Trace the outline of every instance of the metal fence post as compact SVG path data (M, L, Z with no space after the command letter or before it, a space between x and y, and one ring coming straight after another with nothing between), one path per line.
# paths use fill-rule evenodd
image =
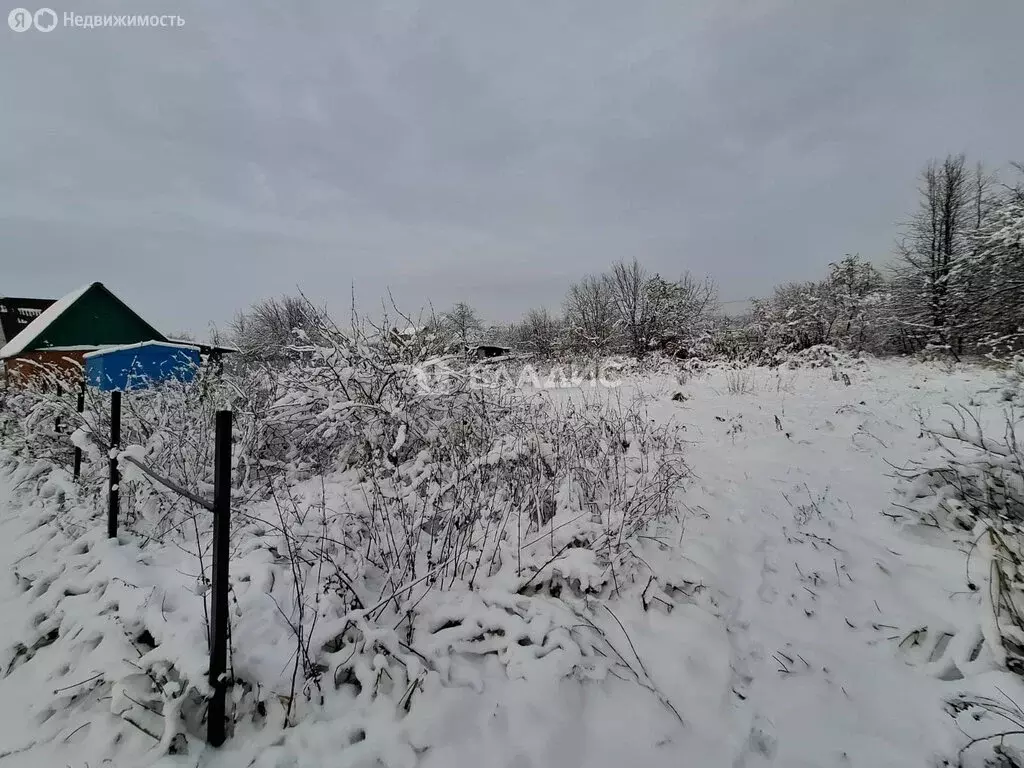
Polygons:
M209 682L214 691L208 708L208 742L214 746L220 746L225 741L226 711L225 701L227 687L226 672L229 616L228 612L231 469L232 412L224 410L216 411L216 433L215 454L211 624Z
M61 434L61 415L59 411L55 418L55 426L54 428L55 434ZM62 385L58 382L56 385L56 393L59 399L63 399L64 391Z
M81 447L76 446L74 449L73 476L76 481L80 478L82 455ZM84 412L85 386L84 381L77 396L77 412L80 414Z
M120 444L121 410L121 394L118 390L111 393L111 423L109 469L108 506L108 538L116 538L118 525L119 503L119 485L120 475L118 467L117 454Z

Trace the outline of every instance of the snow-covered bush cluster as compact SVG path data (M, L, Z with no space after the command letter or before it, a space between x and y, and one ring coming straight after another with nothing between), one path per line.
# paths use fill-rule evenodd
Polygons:
M892 350L890 335L894 328L891 305L890 289L879 270L855 256L850 256L830 266L830 272L826 280L787 284L777 287L769 299L755 301L749 322L749 341L753 342L761 355L776 356L824 346L837 347L853 351L888 352Z
M49 397L40 397L34 393L11 388L1 388L0 393L0 441L7 450L22 455L35 457L61 464L70 460L72 450L62 429L62 418L67 425L66 416L72 409L71 401L55 394Z
M203 733L212 531L209 512L165 486L169 483L208 499L212 493L213 411L230 406L234 414L232 541L231 716L234 733L261 733L306 720L316 712L345 712L331 727L351 729L350 748L374 756L416 751L415 737L395 743L395 731L373 733L373 723L401 721L426 689L473 684L481 658L492 658L509 676L550 675L602 676L620 664L599 631L586 628L596 604L652 573L635 548L639 536L658 536L673 523L687 472L678 428L647 419L643 398L621 404L605 389L558 400L506 388L474 388L456 363L436 380L423 374L437 359L416 359L381 333L341 329L319 316L314 334L301 334L286 354L224 375L124 394L120 454L121 546L103 539L109 427L106 398L92 392L83 415L76 414L67 396L29 391L9 395L5 418L5 471L15 473L23 504L38 506L43 520L35 553L18 566L25 586L51 607L50 614L0 660L6 670L31 658L35 648L64 643L72 658L89 659L91 679L81 690L56 694L52 707L107 708L127 724L122 736L145 734L165 751L183 751ZM92 618L73 608L78 594L102 595L110 610ZM73 443L84 451L83 478L74 484L67 475ZM276 759L254 747L253 761ZM654 684L627 670L645 688Z

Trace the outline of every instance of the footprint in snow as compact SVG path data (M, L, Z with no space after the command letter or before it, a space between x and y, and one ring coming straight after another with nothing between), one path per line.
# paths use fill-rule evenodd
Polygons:
M745 768L749 765L762 765L773 760L777 751L777 741L770 723L759 715L754 718L743 752L733 761L733 768Z
M772 604L778 596L779 592L775 586L766 582L761 584L758 590L758 596L761 601L767 604Z

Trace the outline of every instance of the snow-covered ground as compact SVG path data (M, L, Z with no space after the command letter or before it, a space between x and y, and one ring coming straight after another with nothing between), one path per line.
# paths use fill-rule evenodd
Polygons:
M515 644L489 655L443 635L446 601L468 597L436 595L437 647L418 649L428 657L473 656L445 674L425 678L407 715L401 694L362 709L353 696L306 702L299 724L283 730L266 709L218 751L191 742L186 753L156 749L161 719L129 725L132 667L142 656L178 646L170 637L123 639L157 623L202 636L201 609L180 551L104 541L102 526L75 517L73 486L55 476L36 495L25 494L32 468L8 462L0 475L0 766L200 765L217 766L500 766L512 768L658 766L865 766L954 766L968 738L1008 730L1007 723L976 710L960 711L949 703L962 693L1024 702L1024 685L997 664L1000 653L985 600L989 564L978 554L968 563L971 534L922 525L905 507L893 469L933 449L919 422L940 423L952 403L973 405L984 423L998 425L1002 411L997 373L974 367L948 369L903 361L872 361L848 367L849 387L827 368L711 370L680 382L669 374L627 380L616 390L548 390L535 396L562 402L586 396L645 402L649 419L685 426L686 460L692 474L680 498L680 522L642 539L637 549L645 564L612 599L573 605L557 598L483 594L478 599L518 617L543 653L514 654ZM234 565L236 665L284 664L268 675L290 676L287 634L265 622L259 607L275 590L249 552ZM602 667L570 654L553 629L587 622L613 663ZM178 668L201 677L204 658L171 659ZM965 755L966 765L984 765L981 745ZM112 620L126 628L120 640L103 628ZM100 685L118 664L121 683Z

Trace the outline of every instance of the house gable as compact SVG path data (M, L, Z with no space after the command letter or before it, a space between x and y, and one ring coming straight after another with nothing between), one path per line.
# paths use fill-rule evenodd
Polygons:
M130 344L145 341L166 341L165 337L156 330L100 283L96 282L71 294L50 307L5 346L0 356L11 357L27 352L51 349L79 349L110 345Z

